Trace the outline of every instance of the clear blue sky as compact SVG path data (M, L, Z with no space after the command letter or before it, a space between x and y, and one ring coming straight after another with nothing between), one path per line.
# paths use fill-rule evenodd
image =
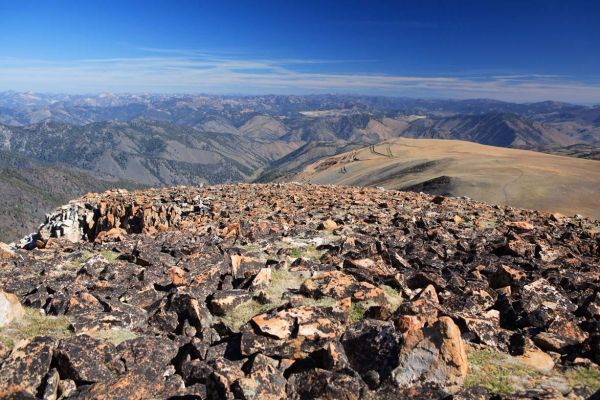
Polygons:
M600 1L350 1L123 1L0 1L0 89L64 92L100 92L309 93L358 93L424 97L486 97L522 101L550 99L589 103L600 102Z

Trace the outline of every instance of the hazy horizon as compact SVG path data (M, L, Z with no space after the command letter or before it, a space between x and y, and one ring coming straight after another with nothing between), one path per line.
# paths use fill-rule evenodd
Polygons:
M549 98L541 100L531 101L513 101L482 97L468 97L462 98L458 97L414 96L408 96L377 94L366 94L335 92L311 93L298 94L288 93L271 93L267 92L261 93L215 93L193 92L129 92L125 91L121 92L115 91L77 92L64 92L42 91L29 90L24 91L9 89L7 90L0 90L0 94L8 93L37 95L48 96L66 96L95 97L104 95L123 96L165 96L172 97L183 96L238 98L266 97L271 96L291 97L332 96L354 98L379 98L434 101L484 101L499 102L519 104L530 104L551 102L593 107L599 106L600 102L586 102L564 101Z
M399 97L457 99L485 98L516 102L559 101L586 104L600 104L600 56L596 46L600 41L600 3L580 1L570 2L544 1L485 3L466 0L453 2L429 1L416 3L351 1L313 2L286 2L266 1L219 4L190 1L178 2L176 6L165 1L85 3L66 1L32 3L0 1L0 90L71 93L123 92L297 95L335 93Z

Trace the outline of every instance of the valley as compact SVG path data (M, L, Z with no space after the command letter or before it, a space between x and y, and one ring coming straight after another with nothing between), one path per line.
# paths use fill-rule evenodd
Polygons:
M597 159L600 145L600 108L553 102L523 104L486 100L438 100L342 95L272 96L134 95L104 93L99 95L51 95L31 93L0 92L0 152L35 166L22 169L5 166L2 174L3 196L0 208L0 230L3 240L13 239L28 232L41 215L70 197L115 186L148 187L299 180L331 184L376 186L468 197L495 203L576 213L597 217L598 164L577 159ZM24 174L32 175L35 170L36 183L23 190ZM61 175L61 184L44 185L45 179L54 180L54 173ZM64 193L69 197L51 195L45 187ZM359 161L348 162L349 154L359 154ZM538 152L518 153L508 149L524 149ZM494 146L486 148L458 141ZM548 195L554 191L563 194L560 198Z
M130 181L118 180L105 180L97 178L82 170L56 166L0 151L0 241L11 241L35 230L44 219L45 214L62 204L66 203L73 198L89 192L101 192L116 187L128 189L139 188L143 186Z

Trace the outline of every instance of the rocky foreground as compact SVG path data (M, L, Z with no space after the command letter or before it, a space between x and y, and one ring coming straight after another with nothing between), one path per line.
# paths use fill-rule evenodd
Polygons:
M149 190L141 192L112 191L75 200L51 214L38 232L12 248L0 246L0 358L0 398L88 399L129 398L265 399L532 398L555 399L600 397L600 224L583 218L486 205L469 200L381 190L288 184L284 185L245 185Z

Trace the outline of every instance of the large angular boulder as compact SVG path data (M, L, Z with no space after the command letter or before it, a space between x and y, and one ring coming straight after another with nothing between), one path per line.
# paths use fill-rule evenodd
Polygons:
M521 300L521 305L524 315L524 322L529 325L541 328L549 326L554 320L566 318L574 312L577 308L563 292L544 278L541 278L531 283L523 286Z
M398 356L402 339L400 334L396 330L393 323L375 320L363 320L354 323L347 328L341 340L344 349L352 368L364 377L368 376L367 381L370 386L378 386L379 382L383 381L389 377L391 372L398 364Z
M179 349L177 345L167 338L161 337L139 337L134 339L125 341L117 346L117 350L121 359L123 360L127 371L135 371L144 373L148 377L154 376L158 377L164 374L170 362L174 359L177 354Z
M441 317L434 325L420 329L409 330L404 335L404 340L399 355L398 367L392 371L392 377L397 385L401 387L417 386L423 384L431 384L440 386L449 391L457 391L463 383L466 376L468 367L466 352L458 326L448 317Z
M36 394L45 376L48 372L50 368L55 343L52 338L39 336L29 341L24 341L18 344L13 350L9 357L5 360L0 371L0 398L4 399L13 398L33 398Z
M496 270L490 277L489 281L491 286L494 288L511 287L515 287L526 278L526 274L523 272L509 266L505 265L499 265Z
M118 356L115 346L110 343L97 340L85 334L62 340L55 353L59 372L62 377L71 379L77 382L85 382L89 383L109 380L113 378L118 374L124 371L124 366Z

